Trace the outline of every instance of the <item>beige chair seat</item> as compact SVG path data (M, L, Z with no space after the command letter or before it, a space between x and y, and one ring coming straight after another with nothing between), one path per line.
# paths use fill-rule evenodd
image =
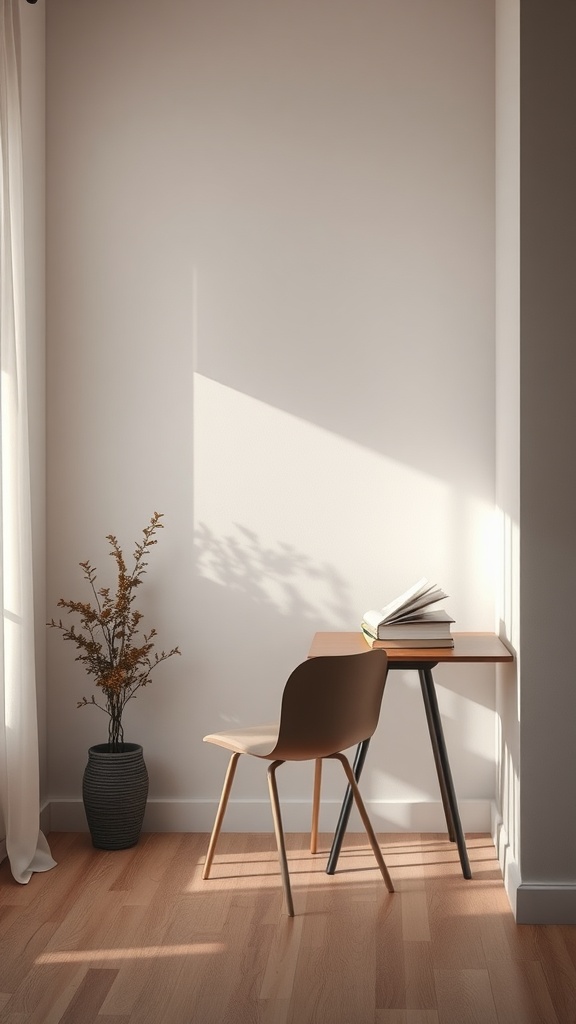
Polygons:
M377 725L388 668L387 655L382 649L359 654L311 658L296 667L284 686L279 724L245 726L206 735L204 741L232 750L202 875L208 879L239 757L246 754L271 761L268 770L268 784L286 904L289 917L294 915L283 829L275 775L277 768L286 761L315 760L315 772L310 849L315 854L317 845L322 758L334 758L341 762L388 891L393 892L394 888L348 760L342 751L371 737Z
M266 758L276 748L279 732L279 722L252 726L240 726L235 729L222 731L204 736L204 742L211 743L242 754L248 754L258 757Z

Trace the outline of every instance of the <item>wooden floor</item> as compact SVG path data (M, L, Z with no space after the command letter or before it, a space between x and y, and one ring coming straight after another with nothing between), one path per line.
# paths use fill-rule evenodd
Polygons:
M148 834L131 850L108 853L94 850L85 834L53 834L48 839L59 866L22 886L13 881L6 861L0 868L0 1021L4 1024L452 1024L576 1024L576 928L514 925L489 836L467 836L473 879L463 880L455 847L442 836L394 834L378 836L398 892L388 895L363 835L347 835L336 875L324 874L329 836L321 836L323 853L313 857L308 853L308 836L289 834L287 843L296 917L285 917L274 837L222 834L209 881L200 879L208 836L196 834Z

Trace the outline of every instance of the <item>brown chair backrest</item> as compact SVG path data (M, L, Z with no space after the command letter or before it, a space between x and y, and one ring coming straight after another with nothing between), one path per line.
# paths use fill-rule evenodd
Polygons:
M285 684L282 701L278 741L271 756L283 760L303 760L319 758L344 750L372 736L377 726L388 667L387 655L382 649L359 654L338 656L321 656L309 659L296 667Z

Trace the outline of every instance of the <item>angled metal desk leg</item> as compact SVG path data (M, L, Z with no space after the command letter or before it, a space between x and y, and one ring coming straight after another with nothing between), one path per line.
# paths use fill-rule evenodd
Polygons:
M338 859L343 839L347 826L353 799L351 788L348 784L342 805L326 869L326 874L334 874L336 869ZM353 767L354 776L357 782L360 778L369 746L370 740L366 739L357 746Z
M435 764L447 826L449 840L455 843L456 837L453 816L446 784L445 776L436 731L434 717L429 695L427 679L423 669L419 668L418 670L426 716Z
M430 666L419 667L420 680L430 735L447 822L449 836L452 841L456 840L464 878L471 880L472 876L452 778L433 678Z

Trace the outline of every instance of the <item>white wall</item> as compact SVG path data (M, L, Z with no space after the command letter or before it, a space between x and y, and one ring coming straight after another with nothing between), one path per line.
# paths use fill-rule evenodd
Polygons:
M572 46L576 31L576 8L567 0L555 4L553 16L534 0L526 0L521 6L521 306L521 462L521 715L521 782L520 803L522 885L517 895L518 921L576 922L576 818L573 812L576 747L573 740L576 717L576 692L572 654L575 610L573 569L576 553L576 479L574 471L575 411L573 393L576 376L574 268L576 264L576 225L573 214L576 170L576 87Z
M504 574L500 610L501 629L518 654L515 667L499 673L497 688L500 745L498 846L506 886L519 923L574 923L576 919L576 825L571 811L576 758L572 736L575 709L571 647L574 607L572 578L576 484L571 466L574 426L572 386L576 370L573 339L576 316L572 275L576 245L572 213L576 150L572 111L576 102L571 41L576 30L574 5L562 1L550 9L529 0L499 0L497 7L497 498L500 514Z
M493 630L496 612L494 261L494 16L485 0L312 1L273 5L260 0L179 3L175 0L61 0L48 6L48 613L60 596L82 598L78 562L88 557L105 571L111 568L103 537L112 530L128 548L154 508L167 515L141 601L164 646L180 643L184 655L159 670L155 684L126 712L128 737L143 742L151 779L148 827L208 829L225 767L222 752L201 745L202 734L231 722L275 715L283 682L317 629L356 629L365 609L384 602L424 573L444 586L459 629ZM378 828L442 828L442 817L417 680L395 673L385 698L383 719L363 778ZM495 673L488 667L438 668L439 696L465 828L487 829L495 785ZM91 687L57 636L49 634L50 781L56 827L81 824L80 787L87 745L105 739L105 720L93 709L76 710L76 700ZM228 827L271 828L263 774L248 764L240 773ZM283 795L293 802L286 827L307 828L310 779L306 769L284 773ZM327 778L326 825L342 790Z

